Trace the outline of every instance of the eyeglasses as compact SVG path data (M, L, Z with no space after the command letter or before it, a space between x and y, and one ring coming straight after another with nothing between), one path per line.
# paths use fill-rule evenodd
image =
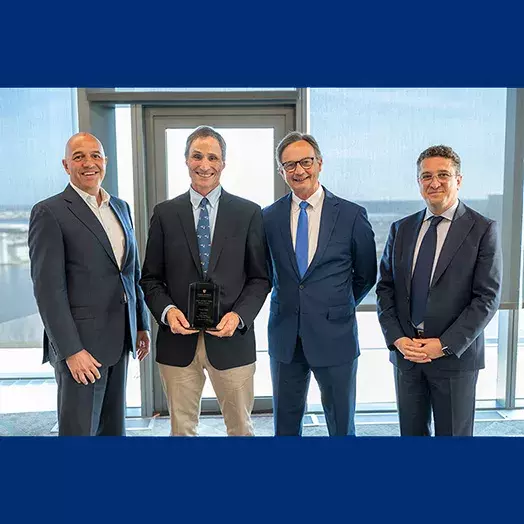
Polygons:
M427 173L423 174L418 177L419 181L424 184L432 182L435 177L436 177L438 181L442 183L446 183L450 181L453 177L457 176L456 174L452 174L444 172L443 172L435 175L434 175Z
M297 161L289 161L282 164L281 167L287 172L295 172L298 163L304 169L308 169L312 167L314 163L315 157L306 157L302 159Z

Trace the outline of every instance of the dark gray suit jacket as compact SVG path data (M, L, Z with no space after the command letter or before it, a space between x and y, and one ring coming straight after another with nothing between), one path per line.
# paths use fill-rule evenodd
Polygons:
M110 242L100 222L77 192L69 184L63 192L36 204L31 213L28 238L34 293L45 330L43 363L49 361L54 364L86 348L102 365L113 366L120 358L124 345L136 355L136 330L149 330L149 319L139 284L140 268L129 207L126 202L112 196L109 203L121 224L125 235L125 253L121 270L119 270ZM126 315L129 320L129 333L126 341Z
M444 243L431 283L424 322L425 337L430 338L436 337L453 352L452 356L437 359L426 365L443 370L478 370L484 367L484 341L483 330L499 308L502 276L502 259L496 223L460 202ZM425 214L425 209L392 224L380 266L380 277L376 289L379 321L387 344L391 351L390 358L392 363L402 369L410 369L414 364L403 357L393 344L400 336L415 337L415 331L410 320L410 297L412 265L416 241Z
M265 242L260 205L230 194L222 190L219 202L207 276L209 280L221 286L220 317L233 310L241 317L245 325L243 329L237 329L232 337L219 338L205 334L206 349L209 360L216 369L228 369L248 364L256 361L256 353L253 323L271 289L266 264ZM176 335L160 320L164 310L170 303L179 308L187 318L189 283L203 280L196 236L194 218L189 191L177 197L159 204L155 208L151 220L141 282L147 304L159 325L156 361L163 364L185 367L191 363L195 354L198 335Z

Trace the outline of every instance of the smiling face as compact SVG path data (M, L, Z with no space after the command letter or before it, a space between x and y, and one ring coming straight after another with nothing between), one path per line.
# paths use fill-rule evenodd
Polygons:
M455 204L458 198L458 193L462 180L462 175L458 173L451 159L440 157L431 157L425 159L421 162L418 175L420 192L432 213L440 215ZM420 179L423 176L429 180L424 181Z
M317 158L314 149L311 144L304 140L300 140L291 144L282 151L280 162L282 166L289 162L297 162L296 165L292 171L286 171L284 167L280 167L280 172L282 176L295 195L301 199L306 200L315 193L319 186L318 178L322 168L322 159ZM299 162L305 158L314 158L312 166L305 169Z
M71 183L80 189L94 196L98 196L102 182L105 176L107 160L105 156L103 146L94 136L87 133L80 133L70 138L67 144L65 157L62 161L63 167L70 177Z
M193 189L203 196L205 196L219 185L222 171L225 167L225 163L222 158L222 151L219 142L213 137L196 138L190 145L188 156L186 160Z

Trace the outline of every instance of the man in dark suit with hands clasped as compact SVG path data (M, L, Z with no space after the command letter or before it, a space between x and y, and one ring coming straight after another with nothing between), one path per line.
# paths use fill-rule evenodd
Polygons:
M435 436L471 436L473 432L476 384L479 370L484 368L484 329L498 309L500 299L502 267L501 254L496 223L470 208L457 198L462 183L461 162L457 153L447 146L431 146L421 153L417 161L417 176L420 192L427 205L426 209L392 224L380 266L380 278L377 285L378 315L394 368L401 435L422 436L430 434L431 412L434 418Z

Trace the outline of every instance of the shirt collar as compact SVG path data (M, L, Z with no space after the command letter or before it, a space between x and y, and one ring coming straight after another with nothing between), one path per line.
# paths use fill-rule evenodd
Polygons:
M320 183L318 189L306 200L311 207L314 208L318 206L322 201L324 195L324 191L322 186ZM296 205L297 208L302 201L299 197L292 193L292 200Z
M76 186L72 183L70 183L71 187L76 191L85 202L95 207L99 207L96 197L84 191ZM108 205L110 199L110 195L100 186L101 202L100 207Z
M457 201L450 208L440 215L441 216L451 222L454 218L455 212L459 204L459 200L457 198ZM427 207L425 215L424 220L425 221L431 219L434 215Z
M206 196L210 205L212 209L217 205L221 195L222 189L221 185L219 185L209 193ZM203 196L197 192L190 186L189 192L190 194L190 200L192 205L195 209L199 208Z

